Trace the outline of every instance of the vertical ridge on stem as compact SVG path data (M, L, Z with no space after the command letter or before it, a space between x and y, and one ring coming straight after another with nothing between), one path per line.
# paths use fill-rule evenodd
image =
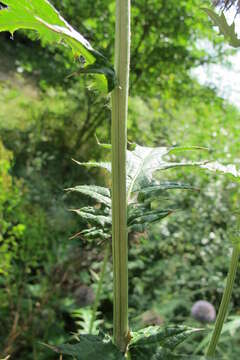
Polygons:
M126 160L127 138L128 89L129 83L130 45L130 0L116 0L116 17L115 40L115 70L118 83L112 94L112 128L111 133L112 141L112 216L113 258L114 292L114 342L119 349L124 352L126 347L128 328L128 251L127 228L127 207L126 184Z

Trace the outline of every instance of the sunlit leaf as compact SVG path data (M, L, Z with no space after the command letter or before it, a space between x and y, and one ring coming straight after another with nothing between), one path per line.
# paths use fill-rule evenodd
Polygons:
M107 170L110 174L111 172L111 163L107 162L96 162L92 161L88 162L79 162L75 160L72 160L79 165L91 168L91 167L96 168L101 168Z
M75 322L78 328L76 333L77 335L86 334L89 332L90 327L92 319L92 309L89 307L84 307L73 311L72 316L75 320ZM95 319L93 323L92 332L93 336L94 335L98 333L99 326L103 323L103 319ZM96 317L97 317L101 314L98 310L96 313Z
M162 147L154 148L144 147L134 144L131 148L131 150L127 150L127 163L126 167L127 173L128 209L128 232L144 232L150 225L170 215L173 210L160 207L152 209L151 203L161 197L166 190L177 189L186 189L197 190L189 185L171 181L159 182L154 178L155 172L171 168L189 166L199 166L205 164L204 162L174 162L164 158L168 155L179 153L183 151L190 151L202 149L197 147ZM102 207L99 209L92 208L90 213L81 208L74 211L93 226L93 230L89 229L79 234L89 239L97 239L98 235L101 238L111 238L111 205L110 190L105 188L90 185L88 186L79 186L66 190L73 191L77 191L91 197L108 208L108 210ZM80 162L73 160L81 166L102 168L111 173L111 163L107 162ZM96 227L97 223L100 227L104 227L104 232L97 231Z
M33 30L37 32L42 41L46 43L64 43L72 49L74 56L83 56L85 60L85 67L81 68L81 72L94 74L98 74L97 81L99 84L99 88L106 91L111 91L115 85L115 76L113 68L108 63L105 57L93 48L89 42L79 33L69 25L50 3L46 0L3 0L2 3L8 7L0 9L0 31L8 31L12 34L19 29Z
M168 169L177 167L192 166L199 166L202 162L174 162L165 160L166 155L176 152L178 148L159 147L153 148L136 145L135 150L127 152L127 184L128 196L130 196L132 192L137 192L142 190L142 189L152 185L153 176L155 172ZM190 148L181 148L182 151L192 149Z

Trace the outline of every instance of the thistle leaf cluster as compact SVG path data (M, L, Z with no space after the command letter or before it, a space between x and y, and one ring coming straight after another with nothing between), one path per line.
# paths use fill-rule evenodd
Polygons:
M184 341L195 333L202 331L202 329L197 329L184 326L171 326L167 327L151 326L136 332L130 334L127 350L132 360L152 360L181 359L182 356L174 354L175 348ZM74 344L67 344L56 346L46 345L56 352L63 355L69 355L76 358L78 360L93 360L97 354L99 360L122 360L126 359L125 354L119 351L116 346L112 343L111 338L107 335L101 334L97 336L96 335L79 335L79 341Z
M127 179L128 228L128 232L137 232L141 233L148 229L150 225L170 215L175 211L171 208L164 207L161 201L166 195L167 191L175 189L186 189L195 190L191 185L172 181L159 181L156 177L157 173L164 170L178 167L193 166L202 166L203 162L188 162L184 161L176 162L165 159L168 155L179 152L181 150L189 150L189 148L184 148L158 147L154 148L135 145L133 150L128 150L127 153L126 175ZM88 240L96 239L103 240L111 239L111 228L112 224L111 211L111 189L94 185L82 185L67 189L68 192L77 192L85 195L97 202L100 206L93 206L83 207L79 209L72 209L89 227L75 235ZM81 166L102 168L111 174L111 164L104 162L97 163L93 162L82 163L76 162Z

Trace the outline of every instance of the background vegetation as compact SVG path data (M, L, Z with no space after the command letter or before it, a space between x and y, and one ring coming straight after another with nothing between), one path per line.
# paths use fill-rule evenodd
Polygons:
M87 79L75 73L80 66L79 60L72 64L65 49L47 48L37 40L33 43L28 39L35 36L21 32L14 35L14 43L8 34L0 35L0 231L0 355L12 354L12 359L37 360L56 359L56 355L42 347L39 342L62 343L74 333L81 332L89 319L90 307L94 300L96 289L96 279L103 257L103 248L71 236L87 226L67 209L77 207L89 200L79 195L67 195L64 189L77 184L94 183L104 184L107 180L104 173L79 167L72 162L72 158L81 161L104 158L107 153L96 145L95 133L102 142L109 142L110 124L109 100L85 88ZM132 11L132 47L129 122L129 140L144 145L197 145L209 148L211 153L199 152L195 157L209 158L239 164L239 110L217 96L215 89L203 86L190 76L194 67L207 63L219 62L226 58L227 51L213 29L207 17L199 8L199 1L181 0L135 0ZM174 179L192 184L198 191L177 191L166 194L168 201L180 210L143 234L134 234L130 240L130 312L132 329L144 324L175 322L195 324L189 313L195 300L206 299L218 307L228 266L229 244L227 233L236 220L240 187L220 175L208 175L200 170L164 171L164 179ZM56 0L52 1L73 25L110 58L113 51L114 1ZM240 338L236 331L239 326L239 280L237 280L232 305L232 318L229 329L225 331L221 345L226 359L237 359ZM101 301L99 319L105 319L104 326L111 331L112 305L111 264L109 260ZM189 350L203 351L198 346L201 339L186 345Z

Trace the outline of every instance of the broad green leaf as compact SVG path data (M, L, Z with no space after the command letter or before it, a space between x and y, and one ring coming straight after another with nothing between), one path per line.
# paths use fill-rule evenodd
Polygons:
M151 326L132 334L132 339L130 343L129 348L131 355L131 360L146 360L150 358L153 359L156 355L160 348L172 350L178 345L185 340L194 333L201 331L200 329L195 329L184 326L180 326L170 327L165 328L158 326Z
M92 48L91 44L79 33L69 25L50 3L46 0L5 0L1 2L8 7L0 9L0 31L9 31L12 35L16 30L23 29L37 31L42 41L46 43L63 43L67 45L72 49L74 56L83 56L86 62L85 67L81 69L81 72L97 74L98 83L101 90L111 91L115 85L115 76L113 68L108 63L104 56Z
M212 10L207 8L202 9L206 12L213 22L215 26L219 27L220 34L224 35L225 40L232 46L236 48L240 46L240 39L238 39L235 29L235 25L234 21L231 25L228 25L227 21L223 12L219 15Z
M179 339L181 339L180 343L181 342L194 333L202 331L202 329L198 329L192 328L185 326L171 326L167 327L157 326L149 326L149 327L142 329L137 332L131 333L132 337L130 344L130 348L135 347L141 347L147 345L160 345L164 344L171 339L172 343L166 348L173 348L174 343L176 347L179 343ZM184 334L184 339L183 337Z
M197 329L191 328L187 329L186 327L186 329L182 331L183 332L169 337L168 337L164 343L163 347L170 349L170 350L174 350L177 346L183 342L189 337L194 334L194 333L203 331L205 329Z
M59 354L72 356L78 360L91 360L95 359L100 360L124 360L124 357L120 351L115 347L111 341L102 339L98 336L92 335L79 335L79 342L75 344L67 344L58 346L46 345L51 349Z
M111 207L111 198L110 191L108 188L92 185L81 185L83 186L78 186L71 188L66 189L66 191L73 192L78 192L86 195L89 196L98 202L103 204L109 207Z

